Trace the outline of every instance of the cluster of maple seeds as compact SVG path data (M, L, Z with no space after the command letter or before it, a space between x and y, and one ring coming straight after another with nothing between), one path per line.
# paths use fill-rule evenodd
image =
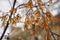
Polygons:
M47 35L47 39L45 40L50 40L50 30L48 25L51 23L52 19L52 15L50 11L46 11L46 13L43 12L43 9L44 5L42 1L43 0L36 0L37 5L38 3L39 8L36 9L38 10L36 10L31 14L33 15L29 17L28 13L26 16L25 23L24 27L25 31L28 31L29 24L32 29L33 27L31 34L34 35L32 34L38 35L39 34L39 30L38 32L39 27L43 26L42 27L45 31L46 29ZM27 3L27 8L31 9L32 10L33 5L32 5L31 1L32 2L31 0ZM52 0L48 1L51 3L52 3ZM42 15L40 11L40 9L42 11ZM32 26L33 25L35 26ZM33 33L33 31L34 31L34 32Z
M50 33L49 26L47 26L51 23L52 17L52 16L50 12L51 11L47 11L46 13L43 12L43 8L44 4L43 4L42 0L36 0L36 4L38 4L37 7L37 8L31 15L30 17L27 12L24 24L24 28L27 33L29 25L32 29L33 27L31 34L34 35L32 34L36 35L40 34L39 33L38 29L41 27L45 30L46 30L47 34L47 38L48 36L47 40L50 40ZM16 24L18 21L19 23L19 21L21 18L22 17L17 14L16 17L10 19L9 22L9 23L14 24ZM25 7L30 9L31 10L32 10L33 4L32 5L32 0L29 0L28 3L25 4ZM16 13L17 9L16 7L15 9L11 9L10 12L12 12ZM4 21L6 20L6 15L5 15L1 17L3 22ZM52 3L52 0L48 1L51 3ZM42 15L40 11L40 9L42 11ZM39 8L38 9L38 7L39 7ZM32 26L33 25L35 26ZM34 31L34 32L33 33L33 31Z

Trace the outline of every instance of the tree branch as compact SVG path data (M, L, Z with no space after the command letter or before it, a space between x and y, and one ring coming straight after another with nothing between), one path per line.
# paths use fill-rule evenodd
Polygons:
M11 14L12 15L10 15L5 28L0 39L1 40L3 39L1 38L3 38L6 31L9 25L9 20L10 20L13 13L12 11ZM17 0L14 0L13 7L12 8L14 9L16 1Z

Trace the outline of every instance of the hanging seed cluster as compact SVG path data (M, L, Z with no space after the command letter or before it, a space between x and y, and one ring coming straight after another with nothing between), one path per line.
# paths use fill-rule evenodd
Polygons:
M41 27L47 32L46 39L47 40L51 40L50 31L48 24L49 25L52 21L52 15L50 11L49 12L48 8L45 7L44 2L43 4L42 0L36 0L36 5L35 6L32 4L32 0L28 0L30 1L25 5L25 7L30 9L31 10L32 10L32 12L30 16L27 12L24 24L24 28L27 33L29 30L28 26L29 27L31 27L31 32L30 30L31 35L35 35L35 36L39 35L39 28ZM32 9L33 7L36 7L36 10L34 12ZM49 0L50 5L52 2L52 0ZM44 9L45 8L47 9L46 12L43 11Z

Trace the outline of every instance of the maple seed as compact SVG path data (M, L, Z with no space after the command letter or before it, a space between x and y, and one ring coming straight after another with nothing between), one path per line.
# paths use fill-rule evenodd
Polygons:
M12 7L10 11L9 9L9 12L14 13L16 13L17 9L18 8L14 8L14 10Z

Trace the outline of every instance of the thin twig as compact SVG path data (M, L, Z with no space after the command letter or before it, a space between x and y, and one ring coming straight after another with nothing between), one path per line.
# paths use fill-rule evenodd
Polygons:
M56 39L53 33L51 31L51 34L54 40L56 40Z
M58 37L60 37L60 35L57 34L53 32L51 32L52 34Z
M8 1L10 5L11 8L12 6L10 0L8 0Z

